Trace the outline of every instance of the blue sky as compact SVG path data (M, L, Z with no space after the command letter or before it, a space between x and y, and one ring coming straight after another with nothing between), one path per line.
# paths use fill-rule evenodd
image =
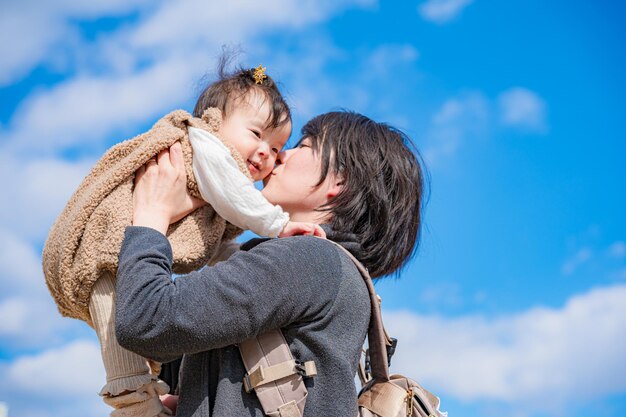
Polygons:
M110 145L148 129L160 116L176 108L192 109L203 76L213 69L222 44L241 46L240 62L253 67L261 62L280 83L294 111L295 132L313 115L344 107L402 128L414 140L429 169L431 190L419 252L399 277L379 282L388 329L401 340L393 368L418 380L438 394L450 416L576 417L590 414L607 417L626 415L626 117L625 5L616 2L443 0L407 1L346 0L336 1L269 0L263 2L133 1L82 2L69 0L58 4L30 1L0 5L0 172L6 180L0 207L0 315L0 402L8 406L10 416L104 416L108 411L96 395L103 377L95 334L84 323L60 317L47 291L40 269L40 252L49 227L89 167Z

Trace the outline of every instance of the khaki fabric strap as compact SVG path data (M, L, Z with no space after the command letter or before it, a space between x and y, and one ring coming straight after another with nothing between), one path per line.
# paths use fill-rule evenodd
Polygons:
M317 371L315 363L311 361L301 364L292 359L282 363L267 367L260 365L253 371L244 377L244 386L247 392L251 392L255 388L259 386L264 385L295 374L299 374L304 376L311 377L317 375Z
M295 401L290 401L289 403L282 405L284 406L279 407L278 412L280 417L301 417L302 415Z
M249 380L249 385L256 393L265 414L269 416L298 417L302 415L308 393L304 383L302 375L308 374L315 375L314 363L298 364L294 359L287 343L281 331L276 329L240 343L239 349L248 374L244 380ZM293 403L299 414L295 414L295 409L289 403Z
M368 335L368 344L373 378L388 381L389 375L387 353L387 346L391 346L391 342L386 332L382 321L381 304L380 300L375 291L372 280L366 268L346 249L340 245L332 241L328 240L342 250L354 263L361 274L367 286L370 297L371 313Z

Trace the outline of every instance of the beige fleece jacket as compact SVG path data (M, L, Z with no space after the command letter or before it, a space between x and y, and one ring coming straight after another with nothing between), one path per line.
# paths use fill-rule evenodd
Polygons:
M46 283L62 315L83 320L90 324L89 301L92 287L103 271L116 272L119 252L126 227L132 224L132 194L135 171L151 158L177 141L181 141L187 174L187 187L193 196L201 198L192 168L192 148L188 139L187 126L202 128L216 135L221 123L221 111L211 108L206 110L201 120L184 111L177 110L160 119L149 131L114 146L99 160L72 196L52 227L44 246L42 260ZM173 249L174 259L173 270L177 273L184 273L203 267L214 254L222 241L234 238L241 230L222 219L208 204L170 226L167 235ZM243 173L249 177L249 173L241 156L232 146L225 143Z

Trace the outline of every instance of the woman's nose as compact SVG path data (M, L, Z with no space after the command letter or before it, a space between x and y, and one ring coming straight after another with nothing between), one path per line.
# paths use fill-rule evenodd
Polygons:
M285 163L289 156L292 150L286 150L279 152L279 153L276 160L276 165L280 165Z

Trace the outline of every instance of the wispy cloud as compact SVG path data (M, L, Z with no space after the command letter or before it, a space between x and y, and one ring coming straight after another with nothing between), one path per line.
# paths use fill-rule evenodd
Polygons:
M424 151L424 156L430 165L435 165L442 159L455 153L470 136L484 136L489 128L491 117L490 102L483 93L476 91L462 93L457 97L446 100L433 116L431 125L427 134L427 144Z
M364 112L368 109L382 115L381 119L392 122L400 113L397 102L389 102L392 89L403 88L413 80L408 80L401 88L393 80L399 73L410 72L413 77L418 76L415 66L419 58L419 52L412 44L398 43L383 44L372 48L364 48L356 50L346 50L339 47L328 37L317 35L301 39L298 44L288 44L276 52L267 51L266 55L273 62L272 67L281 83L289 86L287 93L297 123L305 121L322 112L344 108ZM297 56L290 52L286 52L295 49L300 50Z
M502 407L500 415L512 415L513 411L542 412L549 414L574 412L577 403L601 398L626 389L626 358L623 354L626 349L626 339L622 336L626 325L626 284L592 290L584 294L572 297L561 309L534 308L519 314L491 319L481 316L450 318L423 316L408 312L385 312L384 316L390 333L400 340L391 370L415 377L442 397L444 410L446 395L465 401L481 401L486 405ZM598 355L598 346L602 346L602 354Z
M19 156L54 156L67 149L78 146L86 148L102 149L102 141L114 132L127 132L150 117L155 118L169 110L174 103L180 104L188 96L191 89L189 62L194 60L192 56L186 61L171 60L164 61L136 74L117 77L84 77L72 79L29 97L18 109L8 128L3 133L4 150Z
M45 3L29 0L3 4L3 12L0 16L0 53L3 57L3 64L0 70L0 87L22 78L39 65L48 65L60 59L79 62L88 67L90 59L84 60L85 56L97 59L104 50L126 50L125 57L134 57L137 63L146 63L146 58L157 58L170 55L175 51L214 50L218 43L243 42L270 30L282 29L299 29L307 25L319 22L348 7L369 7L375 4L375 0L312 1L278 0L215 3L198 0L175 2L136 0L131 1L83 2L71 0L60 3ZM136 15L132 25L125 25L107 32L102 39L88 40L81 31L79 23L106 17L121 18Z
M35 355L19 357L9 365L7 375L13 384L27 392L52 395L58 394L90 394L100 389L100 382L104 380L104 370L100 362L100 349L98 345L91 341L78 340L60 348L51 349Z
M608 251L608 255L613 258L620 260L626 258L626 243L623 241L616 241L609 247Z
M104 370L101 364L99 347L91 340L77 340L61 347L49 349L37 354L21 356L9 363L0 363L0 367L3 377L0 383L0 389L7 404L11 415L47 417L47 416L62 415L68 417L95 417L109 414L111 409L105 405L97 394L105 379Z
M499 113L501 122L507 126L519 127L523 129L541 133L545 132L547 128L547 107L543 99L539 95L532 91L521 87L515 87L501 93L498 98Z
M17 235L4 229L0 228L0 261L4 266L3 272L0 276L0 285L3 290L0 299L0 313L4 318L0 324L0 342L5 353L26 348L31 349L45 346L49 347L61 343L68 338L82 332L90 332L89 328L82 322L61 317L46 287L42 271L39 253L35 250L36 245Z
M79 45L81 37L76 21L93 19L97 17L110 17L123 15L141 10L149 1L145 0L94 2L84 2L73 0L52 3L28 0L19 2L3 2L0 18L0 54L3 58L3 64L0 68L0 86L4 86L22 78L38 65L43 64L50 64L52 60L59 59L58 55L66 55L68 51L66 45Z
M42 242L54 220L92 164L92 160L67 161L62 159L52 158L28 159L18 158L8 153L0 157L0 176L13 179L6 182L3 191L3 202L0 206L0 232L4 234L3 239L9 239L11 235L26 239L31 245Z
M436 166L444 159L456 153L464 143L473 138L483 138L495 133L499 133L501 129L510 129L520 131L526 134L544 133L547 127L546 103L536 93L524 88L516 87L504 91L495 98L491 98L481 91L473 90L463 92L454 97L447 99L433 115L426 136L426 143L424 155L429 165Z
M569 254L566 259L562 262L560 270L562 275L567 276L571 276L579 273L583 270L587 275L592 271L600 271L609 278L621 280L625 277L624 273L626 264L626 245L621 239L609 244L598 242L596 238L592 238L584 235L578 238L581 242L576 245L574 242L570 242Z
M572 256L565 261L561 267L561 271L563 275L569 275L573 274L576 270L587 262L591 259L593 254L590 248L585 247L579 250Z
M418 10L423 19L440 24L447 23L455 18L469 5L474 1L472 0L428 0L418 6Z

